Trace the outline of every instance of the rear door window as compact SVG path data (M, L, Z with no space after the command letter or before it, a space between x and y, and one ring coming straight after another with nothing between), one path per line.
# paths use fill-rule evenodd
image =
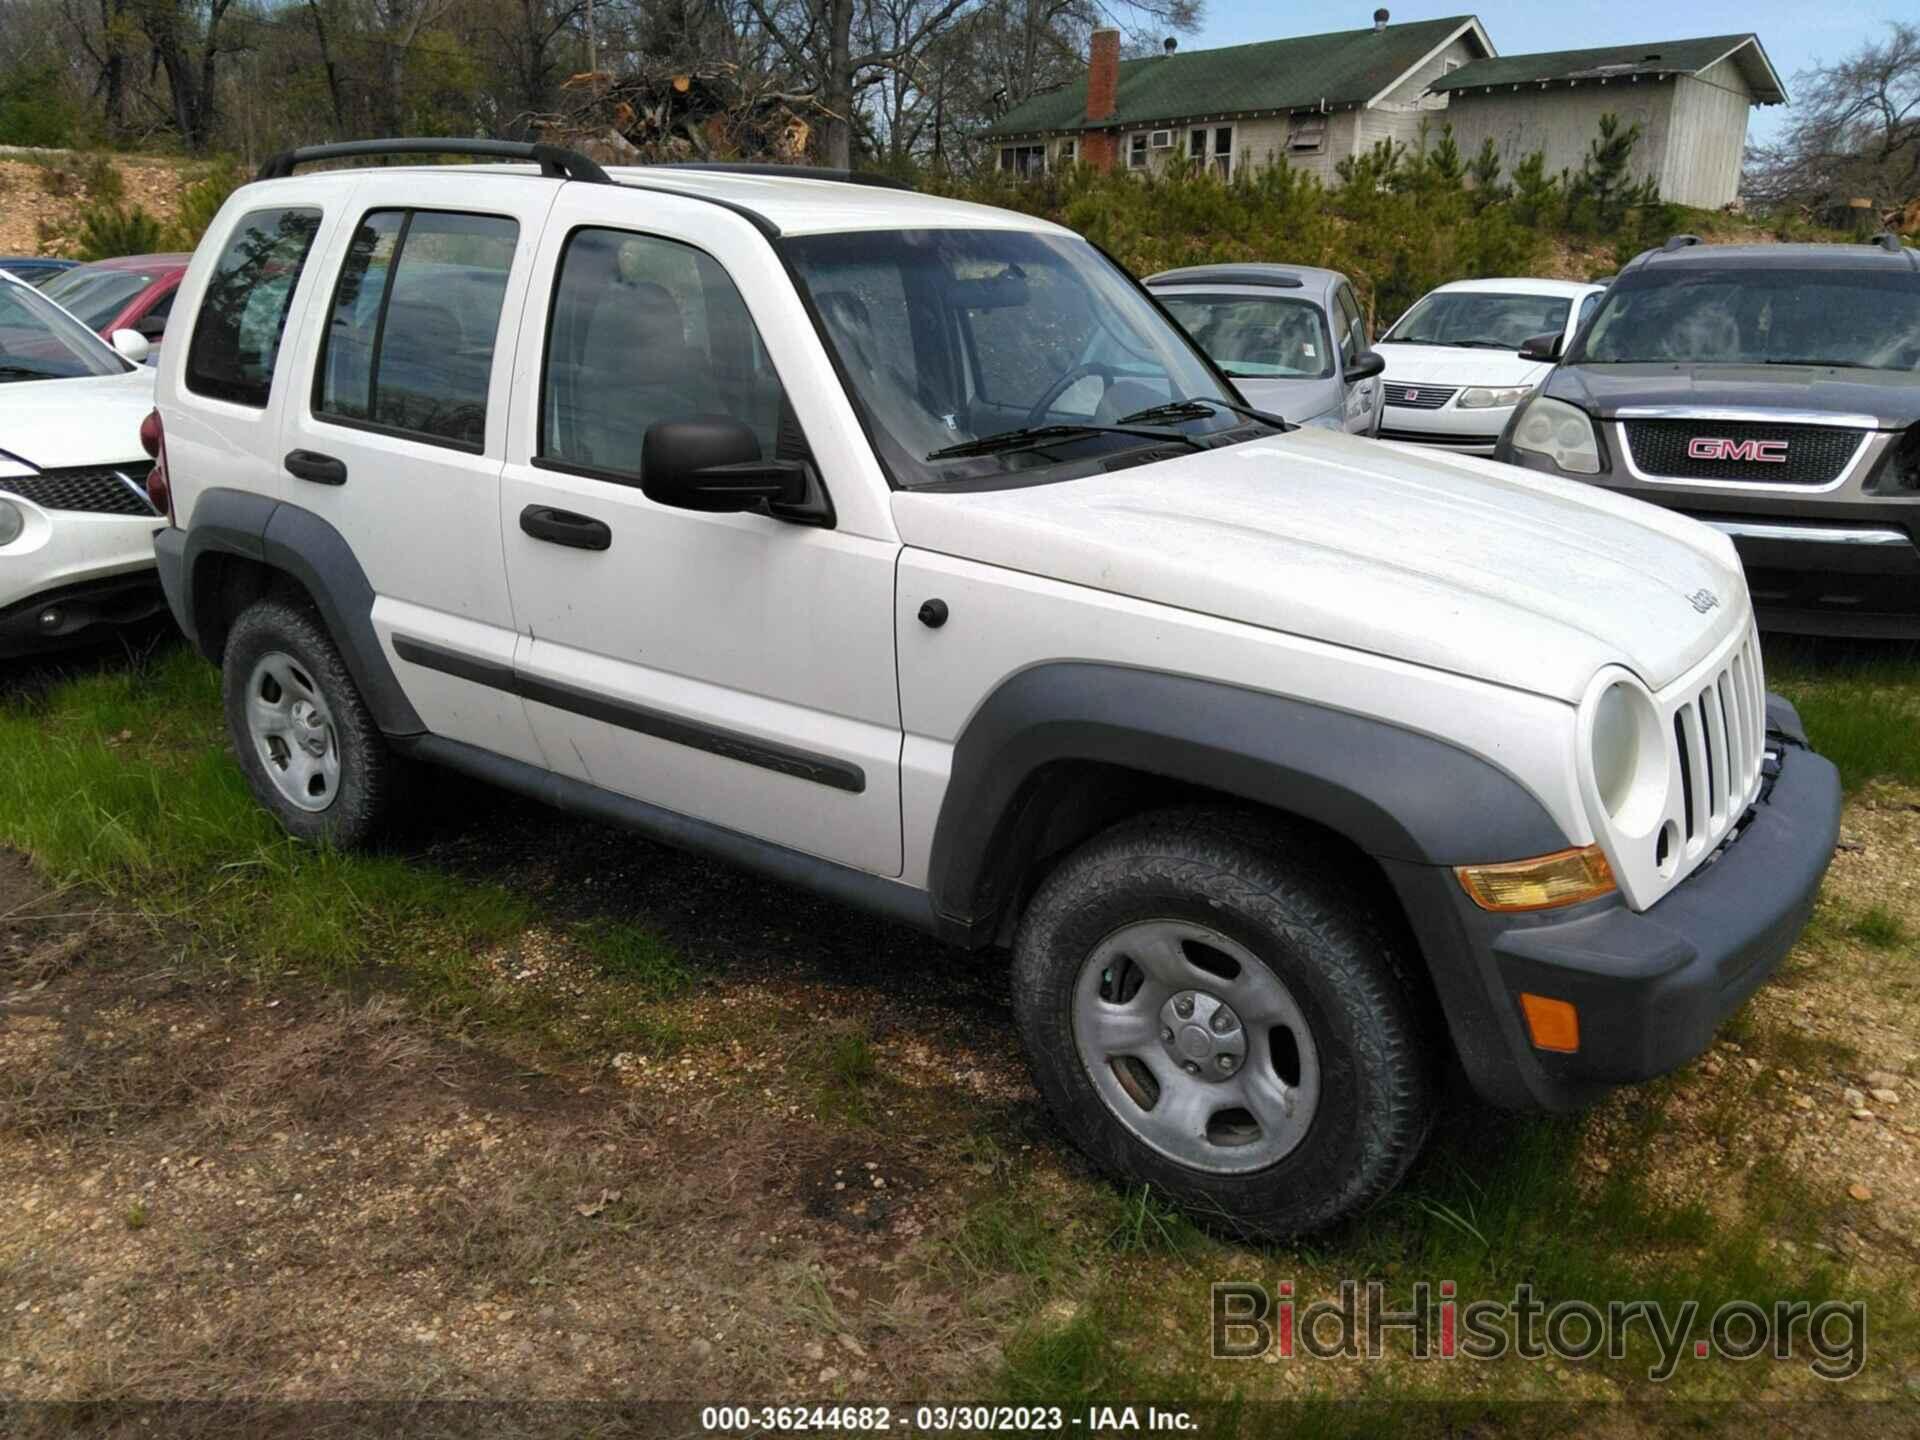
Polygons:
M210 276L196 317L185 371L186 385L195 393L256 408L266 407L292 297L321 220L321 212L315 208L290 207L249 212L237 222Z
M436 211L390 209L367 212L356 229L337 281L315 384L314 412L319 418L479 452L483 448L489 388L504 296L518 236L518 222L506 217Z

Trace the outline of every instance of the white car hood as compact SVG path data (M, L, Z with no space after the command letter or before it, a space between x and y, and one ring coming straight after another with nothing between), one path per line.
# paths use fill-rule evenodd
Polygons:
M142 461L146 458L138 436L140 423L153 407L156 370L143 366L122 375L0 382L0 451L40 470Z
M1602 665L1623 663L1656 690L1684 673L1748 615L1743 573L1730 540L1685 517L1592 487L1468 457L1415 452L1330 431L1308 429L1109 474L993 491L895 493L892 503L902 540L911 546L1294 634L1576 702Z
M1461 387L1472 385L1502 387L1536 384L1552 368L1550 363L1521 359L1516 352L1389 342L1375 346L1386 361L1385 380L1398 383L1428 383Z

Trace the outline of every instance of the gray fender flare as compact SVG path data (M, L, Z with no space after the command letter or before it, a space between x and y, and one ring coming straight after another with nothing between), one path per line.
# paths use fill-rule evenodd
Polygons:
M1019 836L1047 768L1066 762L1093 762L1210 789L1223 795L1298 815L1336 832L1372 856L1433 866L1527 857L1566 848L1571 842L1535 796L1495 765L1455 745L1365 716L1219 682L1095 663L1067 662L1036 666L1008 679L975 711L958 740L930 851L929 886L937 914L970 926L991 925L1011 897L1027 852Z
M375 593L345 538L329 523L309 510L271 498L231 489L214 488L199 495L178 550L178 605L183 627L205 654L210 650L202 607L218 599L196 581L196 574L209 554L230 554L254 561L291 577L311 596L381 731L391 736L418 735L427 729L401 689L370 620ZM164 576L174 561L164 546L160 559ZM181 532L162 532L161 541Z

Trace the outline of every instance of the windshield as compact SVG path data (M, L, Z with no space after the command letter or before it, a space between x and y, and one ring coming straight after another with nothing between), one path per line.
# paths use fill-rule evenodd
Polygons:
M1517 351L1529 338L1564 331L1572 303L1565 297L1471 291L1445 291L1428 294L1401 317L1381 339L1381 343L1412 343L1469 348L1485 348Z
M48 302L36 291L23 285L0 281L0 383L45 379L62 379L123 373L130 368L92 334Z
M1587 363L1679 362L1733 364L1814 364L1906 371L1920 369L1920 278L1909 273L1759 268L1700 270L1692 268L1631 277L1615 285L1587 332L1578 359Z
M1186 294L1160 292L1162 304L1229 376L1251 378L1329 378L1333 374L1331 342L1324 314L1315 302L1297 297Z
M794 238L782 244L840 362L886 466L897 483L909 486L1083 465L1117 451L1165 444L1149 436L1077 431L1041 446L989 454L932 458L935 452L1033 425L1107 424L1169 401L1226 396L1228 391L1185 336L1110 262L1078 238L1019 231L931 230L837 234ZM1197 411L1179 422L1182 432L1199 439L1246 424L1228 411Z
M105 326L154 281L155 276L141 271L82 267L64 272L44 285L44 292L96 331Z

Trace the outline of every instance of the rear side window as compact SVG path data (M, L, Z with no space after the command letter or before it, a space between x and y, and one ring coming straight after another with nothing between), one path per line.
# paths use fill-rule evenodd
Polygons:
M318 209L288 208L249 212L238 221L211 274L196 318L186 366L186 384L195 393L257 408L265 408L292 297L322 216Z
M541 461L624 479L638 474L645 431L656 422L718 413L752 428L766 457L778 454L785 393L744 301L723 268L704 252L674 241L601 229L582 229L570 237L560 265L549 330L541 415Z
M488 391L505 290L517 241L518 223L507 217L395 209L370 211L357 226L337 282L315 386L314 411L321 418L475 451L483 449Z

